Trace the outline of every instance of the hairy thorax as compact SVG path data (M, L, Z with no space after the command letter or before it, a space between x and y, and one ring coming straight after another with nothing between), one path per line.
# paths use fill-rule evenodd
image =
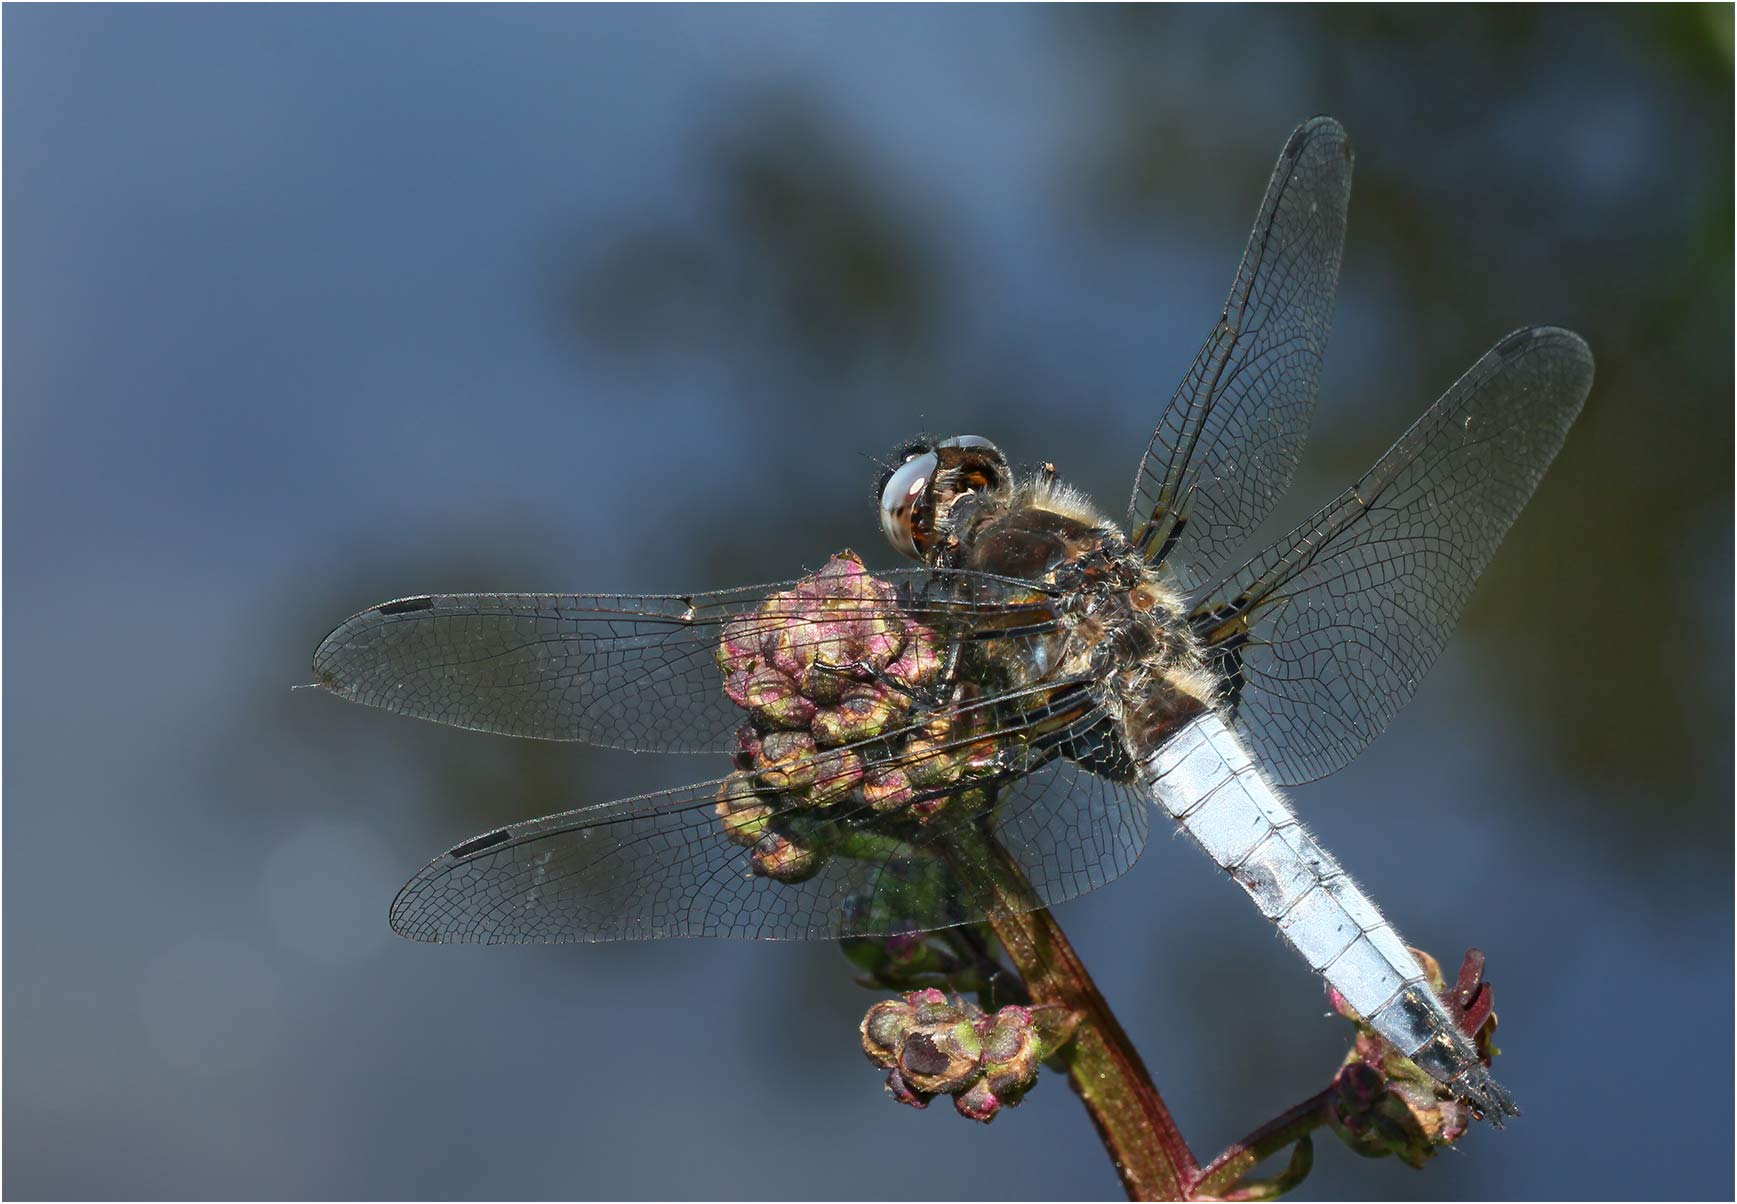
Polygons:
M1213 681L1189 624L1182 598L1130 546L1122 531L1076 492L1042 475L1013 490L1004 504L966 498L964 512L949 516L958 567L1042 584L1059 594L1059 622L1038 648L1008 657L1001 669L1014 685L1089 679L1106 710L1116 719L1120 737L1135 762L1154 750L1179 727L1214 704Z

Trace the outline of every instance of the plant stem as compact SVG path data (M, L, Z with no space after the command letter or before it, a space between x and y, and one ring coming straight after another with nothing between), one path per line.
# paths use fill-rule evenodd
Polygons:
M1025 982L1033 1003L1061 1005L1080 1018L1073 1038L1064 1050L1072 1084L1084 1103L1116 1167L1128 1197L1134 1200L1181 1200L1187 1198L1201 1171L1140 1057L1053 916L1046 909L1028 909L1032 893L1017 865L999 848L991 877L1003 906L989 910L991 926Z
M1269 1121L1229 1148L1202 1170L1190 1190L1192 1195L1235 1199L1247 1175L1263 1160L1290 1145L1305 1141L1315 1129L1326 1123L1328 1102L1334 1091L1329 1088ZM1298 1179L1308 1170L1307 1154L1302 1166L1280 1176L1274 1183L1277 1191L1245 1195L1240 1198L1270 1198L1292 1185L1291 1175Z
M992 920L997 936L1026 983L1034 1003L1060 1004L1080 1017L1078 1028L1065 1050L1072 1084L1082 1099L1116 1167L1128 1197L1133 1200L1182 1200L1199 1169L1140 1057L1052 915L1046 909Z

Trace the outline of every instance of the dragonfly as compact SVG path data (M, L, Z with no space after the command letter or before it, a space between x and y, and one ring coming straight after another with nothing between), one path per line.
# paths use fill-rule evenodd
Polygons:
M898 450L879 478L880 530L907 566L877 573L846 551L804 577L778 584L690 595L426 594L384 602L343 621L316 649L315 682L344 699L466 729L635 750L729 754L733 770L712 780L518 822L456 843L409 880L390 907L391 926L404 937L433 942L587 942L686 936L832 939L925 932L1058 904L1122 876L1144 849L1154 808L1183 829L1369 1026L1493 1124L1518 1112L1386 916L1297 817L1281 788L1320 779L1352 761L1409 699L1446 642L1476 581L1563 443L1593 384L1593 356L1577 334L1539 325L1498 340L1357 481L1269 547L1240 560L1251 533L1289 487L1312 420L1343 250L1354 155L1344 128L1325 116L1297 127L1279 155L1225 304L1162 414L1136 474L1125 525L1109 518L1047 466L1022 474L983 436L914 441ZM1010 868L1016 889L988 885Z

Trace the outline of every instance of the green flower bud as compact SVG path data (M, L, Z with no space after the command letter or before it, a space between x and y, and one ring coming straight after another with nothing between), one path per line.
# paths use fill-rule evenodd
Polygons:
M812 845L799 842L772 827L763 834L753 847L750 857L753 873L779 881L794 884L810 879L824 867L826 857Z
M865 803L877 812L888 812L897 811L908 806L915 796L915 790L903 770L895 766L880 768L868 774L862 781L861 788Z
M856 617L849 623L846 632L850 663L863 663L876 671L885 671L905 649L907 641L906 624L890 597L858 604Z
M1031 1010L1014 1004L998 1010L993 1019L993 1024L983 1041L982 1064L986 1080L998 1096L1020 1095L1034 1083L1043 1054L1043 1041Z
M777 791L794 791L807 787L814 779L814 766L811 759L815 751L815 741L806 732L776 731L764 736L761 742L760 755L756 764L760 782L766 788Z
M725 677L751 672L760 661L763 620L750 613L725 622L715 656L718 667Z
M715 810L727 838L734 843L747 847L755 846L765 832L774 808L765 796L754 787L752 774L738 772L730 775L721 786Z
M899 1054L898 1067L904 1079L913 1089L931 1094L949 1093L965 1089L980 1077L979 1058L982 1048L980 1039L972 1020L962 1015L956 1021L945 1025L924 1025L907 1035Z
M902 1101L922 1108L935 1094L953 1094L957 1111L971 1119L987 1123L1004 1108L1015 1105L1034 1084L1042 1058L1055 1052L1070 1036L1078 1019L1055 1008L1033 1009L1012 1005L989 1016L968 1002L951 1000L939 990L927 989L873 1005L861 1026L863 1049L874 1063L889 1070L887 1089Z
M932 629L916 622L907 622L903 641L895 659L890 660L883 666L886 675L912 689L920 689L939 676L943 661L941 636Z
M742 703L764 727L796 730L806 728L813 718L816 709L812 701L802 696L792 679L776 669L766 665L750 675L740 690L744 697Z
M812 806L823 807L843 800L854 791L864 776L864 765L862 757L852 749L834 749L821 752L815 757L811 767L812 783L807 790L807 800Z
M872 738L883 733L905 714L909 702L902 696L873 684L858 684L847 689L836 706L820 709L814 714L811 729L818 743L826 747L835 747Z
M865 1016L860 1026L863 1049L871 1061L885 1069L890 1069L896 1066L900 1049L914 1024L914 1008L904 1000L884 1000L873 1005Z
M898 935L846 938L840 943L846 956L864 975L860 984L906 991L927 982L946 981L960 989L958 980L967 979L976 984L981 978L966 971L947 945L945 938L932 933L907 933Z
M801 605L791 600L791 594L773 595L764 605L768 621L776 620L777 626L768 633L763 645L766 663L794 681L815 661L814 645L819 637L816 625Z

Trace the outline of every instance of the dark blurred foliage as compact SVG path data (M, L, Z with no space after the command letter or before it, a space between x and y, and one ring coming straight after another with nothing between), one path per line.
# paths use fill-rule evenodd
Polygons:
M1506 328L1538 320L1570 326L1591 341L1599 364L1595 393L1577 432L1468 614L1466 622L1528 653L1512 684L1547 721L1564 763L1656 788L1661 770L1678 775L1657 802L1680 819L1702 781L1693 751L1729 737L1731 695L1683 671L1671 622L1660 615L1660 592L1685 600L1730 577L1729 542L1708 538L1730 507L1728 346L1733 317L1729 10L1659 6L1595 10L1473 5L1440 12L1335 6L1291 11L1251 28L1227 11L1218 43L1236 58L1212 65L1217 92L1243 94L1246 74L1288 57L1326 113L1356 114L1357 167L1345 274L1380 272L1403 315L1420 389L1355 400L1399 423ZM1116 64L1106 85L1126 122L1112 122L1083 175L1106 220L1136 224L1177 203L1176 183L1237 152L1255 162L1271 134L1232 119L1200 122L1166 77L1145 69L1181 15L1168 9L1084 9L1082 38L1095 58ZM1320 438L1339 476L1353 476L1380 446L1390 423L1367 423L1368 437L1348 437L1327 404ZM1585 673L1589 650L1623 650L1611 672ZM1560 554L1565 532L1575 537L1580 556Z
M1721 683L1683 671L1668 610L1696 609L1708 582L1729 579L1729 546L1711 538L1730 506L1729 432L1732 229L1730 116L1719 99L1730 78L1730 13L1716 8L1566 9L1467 6L1437 13L1348 6L1285 9L1252 21L1244 11L1092 6L1052 14L1064 50L1089 65L1099 113L1075 167L1055 182L1073 203L1067 217L1134 244L1165 220L1200 223L1226 244L1242 229L1283 132L1265 112L1199 111L1203 88L1222 98L1258 93L1258 76L1283 63L1324 113L1351 114L1359 152L1346 264L1347 288L1367 290L1375 277L1403 347L1382 349L1400 384L1363 377L1351 395L1326 396L1318 424L1315 470L1353 478L1427 402L1503 332L1534 321L1568 325L1589 339L1599 360L1595 395L1572 441L1470 609L1465 623L1523 656L1509 682L1544 720L1562 764L1661 793L1643 813L1612 792L1613 823L1690 811L1707 779L1694 751L1729 741L1733 701ZM822 99L781 94L753 99L730 129L703 141L716 223L703 234L648 223L578 270L570 304L595 353L731 355L743 343L787 351L792 393L818 398L865 373L904 411L993 413L999 379L973 378L970 364L941 365L957 295L934 248L951 242L943 222L927 232ZM1179 72L1168 45L1213 48ZM1154 394L1180 374L1180 364L1150 364ZM1101 446L1096 454L1131 466L1138 448ZM1729 649L1728 632L1715 622L1709 655ZM1626 77L1577 96L1620 65ZM1589 128L1578 105L1605 110ZM769 455L785 455L771 421ZM935 379L960 382L951 401Z
M1283 518L1295 519L1364 468L1480 352L1517 325L1553 321L1586 335L1600 364L1587 412L1481 585L1442 666L1386 739L1299 804L1419 945L1487 948L1503 1005L1503 1065L1528 1115L1421 1173L1323 1154L1307 1191L1323 1195L1717 1195L1729 1186L1730 1093L1624 1041L1636 990L1659 1003L1715 1065L1731 1052L1732 14L1728 7L816 9L19 9L6 10L7 509L6 1184L8 1195L1089 1195L1115 1188L1079 1106L1055 1080L987 1129L892 1107L854 1043L865 996L836 950L725 944L502 951L412 948L384 935L386 900L423 859L488 825L714 774L707 759L652 759L449 732L290 692L321 634L358 607L423 589L707 589L797 576L847 545L886 565L870 505L876 458L916 431L987 434L1023 463L1050 459L1115 515L1161 405L1216 314L1261 189L1287 130L1314 111L1339 116L1359 147L1341 297L1313 445ZM1060 913L1203 1155L1327 1082L1343 1046L1314 982L1189 850L1158 839L1133 874Z
M580 264L575 298L599 343L640 349L680 337L741 339L740 321L770 320L804 371L826 383L848 378L879 350L900 361L927 355L935 339L942 273L916 215L898 210L832 123L802 94L778 92L746 99L726 129L714 130L698 152L718 189L707 205L718 225L702 233L651 227L605 247L603 264Z

